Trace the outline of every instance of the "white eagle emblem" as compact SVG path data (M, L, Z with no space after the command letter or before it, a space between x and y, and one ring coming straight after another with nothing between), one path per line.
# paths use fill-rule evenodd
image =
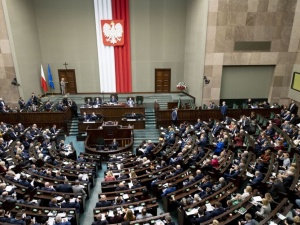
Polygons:
M118 23L111 22L111 24L105 23L103 26L103 33L106 38L106 41L112 43L112 44L116 44L119 41L121 41L123 33L123 28L122 24Z

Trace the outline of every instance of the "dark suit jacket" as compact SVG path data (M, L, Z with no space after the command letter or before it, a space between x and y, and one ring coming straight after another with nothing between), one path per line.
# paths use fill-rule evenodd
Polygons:
M254 178L250 183L250 186L254 186L259 184L263 179L264 178L262 174L258 175L260 176Z
M96 203L96 207L102 207L111 206L112 204L112 202L108 201L100 201Z
M73 190L71 185L65 184L59 184L58 186L57 184L56 191L58 192L69 193L73 193Z
M210 218L205 215L204 215L200 217L194 217L191 219L191 223L197 225L201 224L201 223L206 221Z

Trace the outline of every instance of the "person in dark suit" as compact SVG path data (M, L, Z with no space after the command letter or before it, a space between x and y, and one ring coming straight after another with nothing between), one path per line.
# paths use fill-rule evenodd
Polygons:
M255 174L255 176L252 181L249 181L251 182L247 185L254 187L255 187L261 183L264 178L263 174L262 174L258 171L256 171Z
M176 108L172 111L171 116L172 122L172 126L177 126L178 114L178 108Z
M55 224L53 225L70 225L72 224L68 221L63 222L62 218L60 216L56 216L55 220Z
M49 203L49 207L56 208L60 208L60 206L57 202L57 200L54 196L50 201Z
M52 107L52 105L50 101L51 100L49 100L45 103L44 108L46 111L50 111Z
M196 173L195 178L194 176L195 181L197 181L201 180L204 176L204 174L202 174L201 170L197 170Z
M59 101L58 105L56 107L57 111L65 111L67 107L68 106L64 106L62 101Z
M35 188L31 185L31 183L27 181L27 177L25 175L21 175L21 176L18 182L20 185L27 187L31 189Z
M25 225L25 222L22 217L23 216L21 212L20 212L16 214L15 218L9 218L8 223L15 224Z
M110 100L111 103L118 103L117 98L116 99L115 95L111 95Z
M67 195L64 197L64 201L66 201L61 204L61 208L75 208L77 212L80 212L80 206L78 198L77 200L76 198L75 202L70 202L70 197L71 196Z
M290 188L291 184L293 183L294 177L294 173L291 171L287 170L286 173L286 175L282 175L282 181L285 188Z
M99 200L96 204L96 207L102 207L111 206L112 204L112 202L108 201L107 200L106 195L101 195Z
M97 97L93 103L93 105L98 106L102 105L102 99L100 99Z
M23 98L21 97L20 96L18 103L21 111L22 110L26 108L26 104Z
M215 209L209 212L207 212L207 216L210 218L213 218L218 216L225 212L225 209L223 208L221 203L220 202L216 202L215 205Z
M171 216L170 217L169 215L165 217L165 221L166 221L165 225L175 225L175 222L173 222Z
M227 117L226 115L225 120L222 121L222 124L226 125L230 125L232 120L231 119L228 115Z
M51 187L49 182L45 182L44 187L41 188L41 190L50 191L56 191L52 186Z
M285 188L283 183L280 178L272 177L271 178L272 184L271 188L270 193L272 197L275 201L280 201L280 193L286 193L286 188Z
M95 216L96 220L97 221L95 221L90 225L104 225L108 224L108 220L107 222L106 217L102 217L102 214L100 213Z
M171 176L175 176L183 172L183 168L181 168L181 165L177 165L175 170L172 174L171 172Z
M2 223L9 222L9 218L5 217L5 213L4 209L0 209L0 223Z
M203 125L203 124L200 118L199 119L198 117L197 122L194 127L195 130L199 130Z
M83 114L80 119L80 120L85 121L89 121L90 117L90 116L85 113L87 112L83 112Z
M234 165L231 169L230 167L229 173L224 173L223 177L226 179L229 178L233 178L237 177L240 172L239 166L238 165Z
M109 219L111 220L109 220L111 224L120 223L123 221L123 218L120 214L119 215L117 210L113 210L113 214L114 216Z
M296 105L294 100L292 100L290 105L289 106L288 110L289 110L291 114L293 114L297 115L298 111L298 106Z
M128 190L128 187L123 184L125 183L121 182L118 187L117 187L115 191L119 191Z
M192 220L190 220L192 224L196 224L197 225L202 223L208 220L209 218L208 216L204 215L204 211L200 206L197 213L195 213L195 215L190 219Z
M58 192L69 193L73 193L73 191L72 186L67 182L69 181L64 181L64 184L60 184L56 186L56 191Z
M94 121L99 120L99 117L94 113L96 112L92 112L92 113L89 118L90 121Z
M227 106L225 101L223 101L222 104L221 109L221 113L223 118L223 122L225 120L227 113L228 106Z
M115 140L117 139L113 139L112 143L109 145L110 150L111 149L116 149L114 150L118 149L119 145L119 143Z

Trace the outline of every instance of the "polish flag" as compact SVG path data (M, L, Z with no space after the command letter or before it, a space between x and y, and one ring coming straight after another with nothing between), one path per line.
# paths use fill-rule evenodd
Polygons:
M41 86L45 93L46 91L47 93L48 89L47 84L44 73L43 67L41 64Z

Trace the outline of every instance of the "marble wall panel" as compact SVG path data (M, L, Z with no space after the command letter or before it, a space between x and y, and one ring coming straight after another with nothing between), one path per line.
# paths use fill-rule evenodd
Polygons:
M0 40L0 49L1 53L11 53L10 45L9 40Z
M248 10L248 0L236 0L235 3L236 7L236 11L239 12L247 12Z
M214 65L223 65L223 63L224 53L215 53L214 56Z
M208 24L207 22L208 26L216 26L217 24L217 19L218 13L216 12L208 12Z
M235 36L234 34L235 30L235 27L233 26L227 26L226 29L225 36L225 40L233 40Z
M217 12L218 10L218 5L219 3L218 2L220 1L216 0L210 0L209 3L209 10L208 8L209 12Z
M214 66L211 65L207 66L209 65L205 65L204 70L205 77L206 76L212 76L213 72L213 70Z
M220 77L222 75L223 65L214 65L213 68L212 73L212 77Z
M278 52L273 52L267 53L269 52L263 52L262 54L261 52L260 63L260 64L265 65L276 65L278 58Z
M259 12L267 12L268 8L269 0L259 0L259 2L257 10Z
M283 76L277 76L275 77L274 78L273 87L281 87L282 85L283 80Z
M259 3L259 0L248 0L248 12L257 12Z
M283 25L286 26L292 26L294 21L295 13L296 12L285 12L287 13L283 13Z
M227 5L227 0L219 0L218 5L218 12L229 12L228 3Z
M246 25L249 26L254 26L255 24L257 13L252 12L248 12L247 14L246 21Z
M271 52L279 52L280 48L280 46L281 40L279 39L275 39L277 40L273 40L271 44Z
M14 66L13 62L12 55L11 53L3 53L2 55L3 57L4 65L8 67L12 67Z
M278 5L278 1L282 1L280 0L270 0L268 6L268 12L276 12L277 10Z
M5 67L4 62L3 56L4 55L0 54L0 68L4 68Z
M220 86L219 87L211 88L211 99L215 99L215 100L220 98L220 90L222 89L219 88Z
M217 15L217 26L225 26L227 25L228 17L228 13L224 12L218 12Z
M6 78L5 68L4 67L0 67L0 82L3 83L1 81ZM3 60L1 56L0 58L0 62L1 64L1 59L3 64Z
M247 13L243 12L238 12L236 15L236 25L239 26L244 26L246 25Z
M250 58L250 65L258 65L260 61L261 53L259 52L252 52Z
M223 51L224 53L229 52L233 52L234 50L234 41L232 40L227 40L223 41L224 46L223 44Z

